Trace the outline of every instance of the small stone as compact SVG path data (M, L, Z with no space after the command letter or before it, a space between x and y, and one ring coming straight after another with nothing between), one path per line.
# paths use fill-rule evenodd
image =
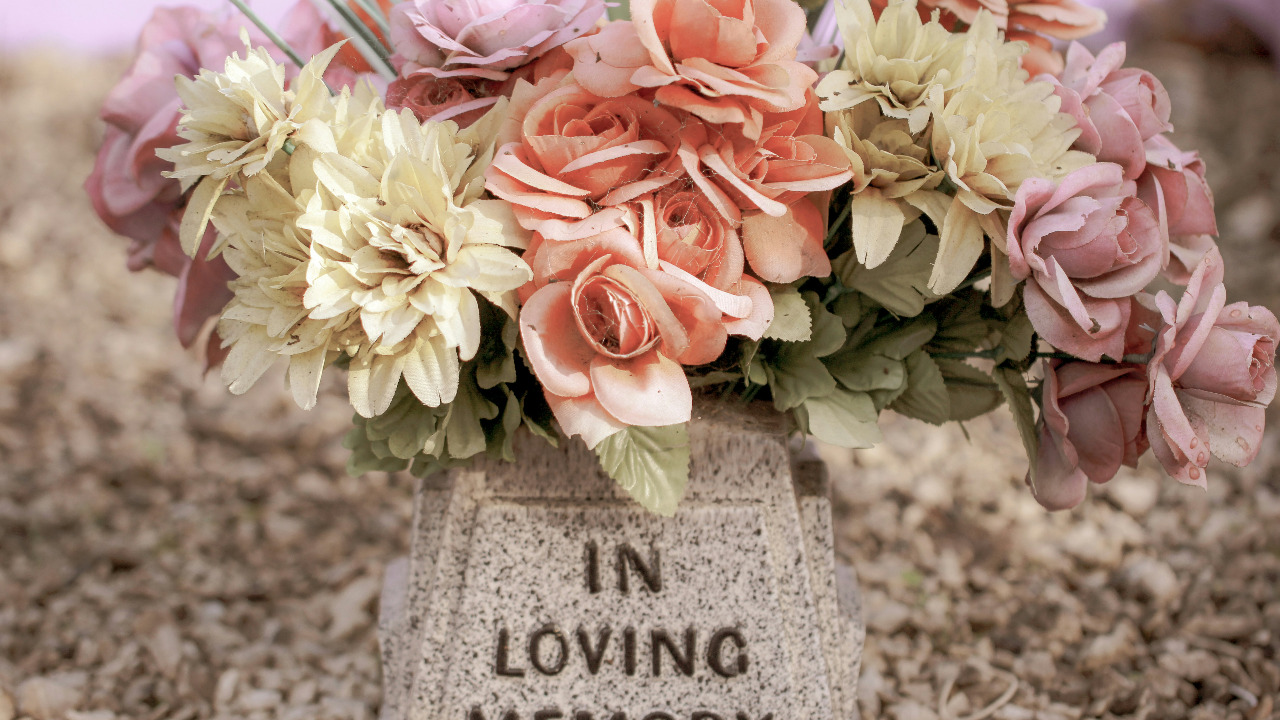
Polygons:
M1158 659L1159 666L1176 676L1191 682L1200 682L1216 674L1219 666L1217 658L1207 651L1197 649L1186 652L1166 652L1160 655Z
M888 636L895 634L910 618L912 610L904 604L884 598L882 603L868 609L867 625L870 630Z
M235 696L240 675L238 669L232 668L225 671L220 675L216 684L214 696L214 708L220 712L227 710Z
M1168 563L1151 558L1138 558L1127 566L1124 571L1124 579L1139 598L1152 599L1162 606L1166 606L1181 594L1181 584L1174 570Z
M1111 633L1095 637L1088 645L1082 654L1078 663L1081 670L1090 671L1111 666L1134 657L1137 653L1134 640L1139 636L1136 628L1129 620L1123 620Z
M372 576L363 576L348 584L330 603L329 610L331 621L328 631L329 636L333 638L344 638L354 631L371 623L373 618L369 608L382 587L379 578Z
M108 710L96 710L94 711L72 711L67 713L66 720L117 720L117 714Z
M1117 477L1114 482L1106 484L1107 494L1124 512L1135 518L1142 518L1155 507L1159 497L1160 484L1157 478L1130 474L1126 477Z
M938 720L938 716L935 711L926 706L914 701L907 701L892 705L888 710L890 717L896 720Z
M1013 672L1020 677L1043 681L1053 678L1057 673L1057 668L1053 656L1048 652L1040 650L1026 652L1016 660L1013 667Z
M311 679L307 679L295 685L288 693L288 705L293 706L309 705L317 696L318 686L315 680Z
M1108 568L1118 565L1122 556L1122 541L1114 535L1103 533L1094 523L1083 522L1068 533L1063 542L1063 546L1067 553L1085 565Z
M256 689L246 693L242 693L238 699L237 706L245 711L252 712L272 709L279 707L282 703L283 696L280 692L275 690Z
M74 709L81 700L81 691L52 678L44 677L35 677L26 681L19 686L17 693L17 705L23 714L32 716L36 720L62 720L68 712Z
M10 695L4 688L0 688L0 720L11 720L15 717L16 711L13 699Z

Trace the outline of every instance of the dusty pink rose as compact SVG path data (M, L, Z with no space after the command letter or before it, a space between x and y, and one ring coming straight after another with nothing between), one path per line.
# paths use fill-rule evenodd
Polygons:
M309 0L298 0L282 18L278 29L284 40L304 59L316 55L335 44L347 40L346 36L332 27L316 5ZM339 88L346 86L354 87L359 81L367 81L381 91L385 90L386 82L368 63L352 43L346 42L325 70L324 78L330 87ZM352 1L348 0L348 6L360 17L367 18L367 14ZM390 8L390 0L377 0L384 12ZM370 19L365 23L378 32ZM264 42L265 46L274 50L270 45ZM290 63L289 71L295 70Z
M547 0L528 2L513 0L406 0L392 7L390 15L392 45L401 64L401 75L420 72L441 77L470 77L503 81L510 71L527 64L548 51L592 30L605 11L603 0Z
M659 103L685 110L714 124L741 124L749 138L759 136L761 112L786 112L804 106L806 92L818 79L815 71L796 60L798 47L805 36L806 20L803 10L791 0L634 0L630 6L632 21L611 23L599 34L578 39L565 47L576 58L574 73L580 84L601 96L614 97L628 95L642 88L654 88Z
M1205 165L1195 151L1182 151L1162 134L1148 140L1145 144L1146 173L1139 179L1140 196L1160 212L1171 236L1204 234L1217 235L1213 196L1205 178Z
M176 133L181 104L174 86L174 76L194 76L201 67L220 67L229 53L242 49L239 19L220 21L208 14L192 7L158 8L141 32L133 65L105 98L100 115L108 126L92 172L84 186L98 215L112 230L133 240L128 251L128 268L137 271L150 266L180 278L174 314L177 335L186 347L194 342L205 320L219 311L231 295L225 284L232 274L221 258L210 261L189 259L179 248L176 231L184 202L178 181L162 176L172 165L158 158L155 151L181 142Z
M720 311L708 296L680 278L659 270L648 269L621 237L599 242L573 241L580 251L575 258L559 258L570 270L588 260L572 280L542 284L525 302L520 313L521 334L529 362L562 429L569 435L580 435L591 448L606 437L629 426L662 426L686 422L691 416L692 394L682 366L710 363L723 351L727 337Z
M1083 501L1089 482L1104 483L1111 479L1122 465L1134 467L1147 446L1143 428L1147 380L1144 366L1129 364L1104 364L1055 360L1045 364L1040 427L1040 446L1032 489L1037 501L1049 510L1069 509Z
M1007 249L1014 279L1027 280L1024 295L1027 312L1037 332L1052 345L1075 356L1095 362L1106 356L1116 360L1122 359L1133 296L1142 290L1160 271L1167 250L1154 211L1137 197L1135 183L1124 179L1120 165L1101 163L1072 172L1057 185L1046 179L1032 178L1020 187L1010 219Z
M1165 324L1159 329L1149 371L1150 408L1147 418L1147 433L1155 456L1170 475L1184 483L1205 487L1204 469L1211 455L1239 467L1251 462L1259 450L1265 422L1265 409L1275 396L1277 376L1274 364L1276 345L1280 338L1280 324L1271 310L1241 302L1226 304L1220 254L1211 251L1196 269L1180 301L1161 291L1155 300Z
M493 194L512 203L520 225L553 240L579 239L621 225L627 213L624 204L657 190L683 177L678 151L682 135L702 130L700 123L681 122L675 115L638 96L601 98L573 83L556 87L554 77L535 86L520 84L513 95L510 120L500 139L515 139L502 145L486 174L486 186Z
M1124 167L1126 179L1137 180L1147 166L1147 150L1144 143L1170 130L1170 100L1162 84L1149 72L1135 68L1123 68L1126 52L1125 43L1115 43L1102 50L1096 58L1082 45L1073 42L1067 52L1067 63L1059 78L1048 78L1056 84L1055 92L1062 100L1062 111L1073 115L1082 133L1073 147L1096 156L1100 162L1114 162Z
M386 92L386 104L388 108L397 109L406 108L412 111L419 120L453 121L466 128L484 115L499 100L499 95L490 92L489 85L497 85L495 81L479 80L472 78L443 78L425 74L398 78L390 83Z

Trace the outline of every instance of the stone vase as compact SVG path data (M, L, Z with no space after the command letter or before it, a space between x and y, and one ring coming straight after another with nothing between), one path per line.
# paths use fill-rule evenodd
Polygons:
M825 468L819 459L793 459L780 417L770 410L710 403L697 405L690 431L693 460L687 493L674 518L648 514L599 469L595 455L575 439L556 449L531 436L518 439L516 463L481 461L471 468L423 480L416 491L411 556L388 566L379 624L384 673L384 720L852 720L857 717L856 687L863 637L859 597L853 569L836 565Z

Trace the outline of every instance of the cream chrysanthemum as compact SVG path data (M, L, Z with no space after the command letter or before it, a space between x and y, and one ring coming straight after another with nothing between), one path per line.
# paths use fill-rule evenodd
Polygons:
M1019 61L1027 45L1005 41L989 13L980 12L965 33L949 33L938 21L921 22L914 0L891 0L877 23L867 0L845 0L836 7L849 51L842 71L831 73L818 87L823 109L834 113L833 132L869 181L855 189L852 210L855 248L860 261L872 268L888 257L904 224L923 212L939 230L940 246L928 287L939 295L952 291L965 279L979 258L989 235L996 252L1003 252L1005 217L1022 182L1029 177L1057 178L1094 160L1091 156L1068 149L1079 133L1071 116L1058 112L1059 102L1048 83L1030 82ZM955 191L932 190L943 173ZM868 114L865 101L876 98L879 118ZM999 304L1007 286L998 281L993 287ZM900 178L927 181L901 185ZM1008 264L996 262L996 275Z
M385 412L402 377L420 401L431 407L452 401L457 391L460 362L473 358L480 343L481 331L477 293L515 317L515 290L533 277L529 267L508 247L527 248L528 238L504 201L483 199L483 170L492 154L492 132L483 143L484 128L496 125L497 114L460 133L452 122L420 124L409 111L382 114L378 140L369 144L367 154L353 159L338 153L324 153L313 164L320 184L297 224L313 238L303 301L313 318L336 318L356 313L365 338L349 366L349 394L353 407L365 418Z
M246 33L244 58L235 53L228 57L222 73L204 68L195 78L177 77L177 92L185 107L177 133L187 142L157 151L158 156L175 164L168 176L180 179L184 191L195 185L180 232L183 249L193 255L214 207L230 181L242 182L286 158L286 143L308 121L329 121L335 105L322 78L324 71L340 46L334 46L310 59L290 88L285 87L285 68L273 60L265 49L251 47Z

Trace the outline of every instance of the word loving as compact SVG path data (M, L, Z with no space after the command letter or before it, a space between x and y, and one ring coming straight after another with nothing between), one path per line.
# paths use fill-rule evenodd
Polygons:
M506 626L497 630L494 654L494 675L517 678L560 675L573 667L594 677L604 671L634 677L695 676L702 666L721 678L732 679L746 673L750 665L747 640L737 627L723 627L704 634L692 625L677 631L666 628L640 628L630 625L621 628L605 625L589 628L581 625L569 632L551 622L536 629L521 641ZM608 584L624 595L640 592L659 597L663 591L661 551L652 545L647 558L629 544L618 544L612 554L612 569L605 569L609 559L595 541L588 541L584 550L584 579L586 592L596 596L605 592ZM558 708L541 708L529 715L532 720L598 720L596 715L587 710L563 711ZM741 711L729 717L703 709L684 716L692 720L773 720L772 714L752 715ZM680 720L675 715L661 711L630 717L623 711L600 714L599 720ZM472 707L465 720L490 720L479 706ZM521 715L510 709L493 720L523 720Z

